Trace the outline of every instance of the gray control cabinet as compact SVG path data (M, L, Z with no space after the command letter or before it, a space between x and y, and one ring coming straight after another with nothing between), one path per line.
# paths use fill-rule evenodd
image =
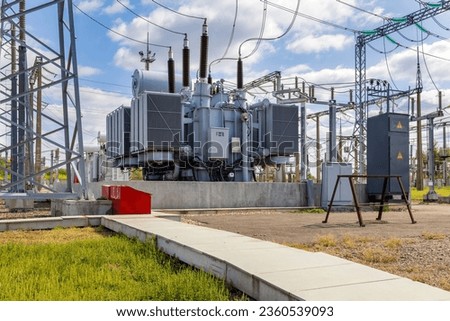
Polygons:
M337 181L338 175L352 175L352 163L339 163L335 162L331 163L322 163L322 171L323 175L322 180L321 203L322 208L327 208L331 200L334 189ZM351 206L353 203L352 193L348 178L340 178L336 191L335 197L332 204L342 206L347 205Z
M368 118L367 125L367 173L369 176L378 175L400 175L407 196L409 196L409 190L410 186L409 179L409 115L396 113L386 113L380 115ZM369 201L377 201L381 199L383 182L383 179L375 178L369 178L367 182L367 189ZM386 200L393 199L402 199L401 190L396 178L391 178L387 186L386 193Z

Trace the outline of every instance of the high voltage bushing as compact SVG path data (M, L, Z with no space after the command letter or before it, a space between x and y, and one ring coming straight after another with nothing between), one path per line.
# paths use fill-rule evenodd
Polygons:
M205 19L205 23L203 25L203 30L201 38L200 59L200 79L206 79L207 77L208 54L208 28Z
M190 67L190 55L189 42L186 36L184 40L184 45L182 53L183 65L183 77L182 81L183 83L183 87L189 87L190 79L189 75Z
M242 58L239 58L237 64L237 89L243 89L243 63L241 59Z
M169 50L168 69L168 89L169 93L175 93L175 63L173 57L172 49Z

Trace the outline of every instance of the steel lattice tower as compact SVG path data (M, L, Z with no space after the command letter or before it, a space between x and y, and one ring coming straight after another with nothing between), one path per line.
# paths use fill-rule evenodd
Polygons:
M1 198L74 198L73 182L75 177L80 184L82 197L86 197L86 179L84 161L83 143L77 60L74 24L73 6L71 0L42 1L30 1L30 6L26 6L25 1L1 1L0 96L0 121L5 128L1 136L8 142L0 145L0 155L10 155L12 164L0 163L0 168L5 174L1 189ZM67 175L65 191L61 193L52 187L41 182L41 177L47 173L60 169L65 167ZM29 17L46 24L46 28L53 32L57 39L43 40L24 24ZM35 155L41 156L40 143L56 154L61 152L60 162L52 165L44 169L40 167L40 159L35 162ZM51 104L59 110L53 113L40 106L40 100L43 92L51 97ZM47 77L42 73L50 73L53 77ZM35 123L42 123L42 128Z
M421 22L427 19L442 13L450 9L450 1L442 1L438 3L429 4L419 10L400 18L391 19L383 25L373 30L362 32L358 35L355 47L355 100L356 105L355 116L355 125L353 135L356 139L357 148L359 148L357 165L359 174L364 174L365 170L365 146L367 114L366 87L366 45L372 41L387 36L392 33L413 25L417 25Z

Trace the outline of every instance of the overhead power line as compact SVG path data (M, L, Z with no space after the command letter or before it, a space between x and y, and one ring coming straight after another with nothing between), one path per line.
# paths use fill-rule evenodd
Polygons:
M281 5L265 0L261 0L259 1L263 1L272 6L279 9L295 14L298 16L329 26L349 32L356 33L360 32L361 31L348 27L342 26L332 22L327 21L299 12L297 12L291 9Z
M148 44L156 47L169 48L170 48L170 46L152 43L148 43L145 41L141 41L130 37L120 33L107 26L101 22L91 16L81 9L75 4L73 4L73 5L77 10L96 23L104 28L117 35L124 38L134 42L147 45Z
M299 9L301 1L302 0L298 0L297 5L295 11L292 10L293 16L293 17L287 29L280 35L276 37L266 38L262 38L262 34L261 33L259 38L250 38L241 43L239 47L239 58L241 55L241 49L242 45L249 41L258 41L258 45L252 52L252 53L244 57L241 59L245 59L249 57L255 53L258 48L260 42L263 41L272 41L280 39L286 35L292 28L294 24L299 13ZM265 8L265 12L267 12L267 4L270 4L270 2L266 0L262 0L264 1ZM264 22L264 27L265 25L265 20Z
M250 38L241 43L239 47L239 52L238 54L240 58L241 56L241 49L243 45L244 44L249 41L254 41L256 40L257 42L254 48L251 53L244 57L242 58L245 59L251 57L258 49L262 39L265 29L265 27L267 19L267 4L268 3L264 2L263 9L263 13L262 20L259 37L255 38Z
M164 5L154 0L152 0L154 3L165 9L182 16L195 19L206 20L206 18L205 17L201 17L192 15L186 14L170 8L170 7Z
M350 7L354 9L365 13L382 19L385 20L389 20L392 18L378 14L375 13L358 7L348 3L340 0L335 0L338 2L342 4Z
M209 66L209 72L211 72L211 66L215 64L219 63L223 60L225 60L226 55L227 55L233 41L236 28L236 23L238 15L239 9L239 0L236 0L234 18L232 28L229 41L222 57L212 61Z
M154 26L164 30L171 33L180 35L185 36L186 34L186 33L175 31L157 24L144 17L133 10L127 6L119 0L116 0L119 4L134 15L148 23ZM153 2L157 3L156 1Z

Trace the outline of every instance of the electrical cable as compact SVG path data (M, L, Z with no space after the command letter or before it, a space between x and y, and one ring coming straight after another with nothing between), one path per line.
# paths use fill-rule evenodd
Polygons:
M149 20L141 15L137 13L133 10L124 4L119 0L115 0L127 10L136 16L150 24L157 27L162 29L171 33L180 35L185 36L186 34L181 32L175 31L159 25ZM156 3L155 0L154 2Z
M426 52L422 50L423 51L419 51L420 53L429 57L431 57L440 60L448 62L450 62L450 59L448 58L446 58L432 54ZM399 44L399 46L405 49L416 52L416 49L411 48L403 45L401 44Z
M368 14L382 19L388 21L392 19L389 17L380 15L373 12L371 12L367 10L360 8L348 3L340 0L335 0L338 2L342 4L350 7L354 9Z
M422 54L422 58L428 75L433 85L438 92L439 92L439 90L432 76L429 68L428 65L425 55L423 54L424 52L424 42L423 33L421 30L421 40Z
M329 26L346 31L354 33L360 33L361 31L348 27L343 26L327 21L299 12L296 12L293 10L284 6L265 0L259 0L266 2L270 5L277 8L294 14L294 13L298 16Z
M445 26L441 23L433 16L432 18L437 25L441 28L447 31L450 31L450 28Z
M73 6L79 11L87 17L99 25L113 33L119 36L134 42L147 45L148 44L157 47L166 48L170 48L170 46L157 44L153 43L149 43L135 39L120 33L112 29L96 19L91 16L84 11L80 9L77 5L73 3Z
M78 77L79 80L82 81L90 82L95 83L106 85L114 86L119 87L128 88L131 86L116 84L114 83L101 81L88 79L86 78Z
M389 64L387 56L386 48L385 37L383 37L383 42L384 52L385 62L387 69L391 82L398 91L398 88L392 76L392 75Z
M390 41L398 46L408 50L416 52L416 49L411 48L400 43L396 41L391 37L387 35L385 37ZM425 51L420 51L420 53L425 55L429 57L431 57L444 61L450 62L450 59L432 54L424 52Z
M299 12L299 8L300 6L301 0L298 0L297 3L296 9L293 13L293 17L290 24L286 30L280 35L276 37L268 38L252 38L248 39L241 43L239 47L239 57L241 57L241 49L242 45L249 41L253 41L257 40L258 42L257 46L254 49L251 54L241 58L244 59L248 58L255 53L258 48L261 41L272 41L280 39L286 35L292 28L295 22ZM264 0L265 10L266 13L267 11L267 4L270 3L266 0ZM264 24L265 26L265 21Z
M372 45L369 43L365 44L374 51L380 54L389 54L395 51L399 46L398 43L395 48L394 48L389 51L382 51L376 48Z
M416 27L423 32L424 32L432 36L442 40L446 40L449 39L444 37L434 33L426 29L421 25L423 24L415 23Z
M239 58L244 59L248 58L254 54L259 48L263 35L265 31L265 27L267 19L267 2L264 2L263 9L263 15L262 20L259 37L257 38L250 38L241 43L239 47ZM248 56L242 58L241 55L241 49L242 45L248 41L254 41L256 40L257 42L251 53L247 55Z
M239 7L239 0L236 0L235 10L234 19L231 32L229 41L224 53L222 56L222 57L212 61L209 65L209 72L211 72L211 66L219 63L223 60L226 60L226 55L227 55L232 43L234 36L236 27L236 23L238 15Z
M450 31L450 28L445 26L441 23L433 16L431 17L433 20L440 28L441 28L447 31ZM428 6L440 6L443 4L433 4L429 3L419 0L415 0L419 5Z
M427 34L427 36L422 40L415 40L408 37L407 37L398 30L396 32L403 38L406 40L407 40L414 43L420 43L422 41L427 39L430 35L431 34Z
M162 4L154 0L151 1L165 9L177 14L183 16L191 18L198 19L206 21L206 19L205 17L201 17L187 14L185 14L170 8L169 7Z

